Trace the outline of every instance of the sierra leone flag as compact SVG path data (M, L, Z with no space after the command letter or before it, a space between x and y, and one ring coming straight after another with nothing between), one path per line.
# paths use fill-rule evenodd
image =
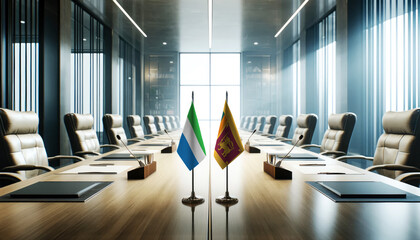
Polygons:
M184 126L182 135L179 142L177 152L180 157L183 161L189 170L191 170L201 162L205 158L206 154L205 148L204 146L198 121L193 103L192 102L188 114L187 119Z

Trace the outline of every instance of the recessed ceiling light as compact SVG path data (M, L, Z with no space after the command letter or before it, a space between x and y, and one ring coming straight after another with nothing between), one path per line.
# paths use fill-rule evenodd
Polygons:
M21 24L25 24L26 22L23 20L20 21Z
M301 10L307 3L310 0L305 0L294 13L287 21L280 30L276 33L274 37L278 37L279 35L287 26Z
M117 6L123 13L133 24L141 33L144 37L148 37L147 36L144 32L135 22L129 15L122 7L118 2L117 0L113 0L114 4L117 5Z
M249 64L250 64L253 62L251 61L246 62Z
M171 64L173 64L173 61L168 62Z
M260 44L257 42L252 43L255 45L256 45Z
M83 41L87 41L87 39L85 38L83 38Z
M163 45L167 45L167 42L162 42Z

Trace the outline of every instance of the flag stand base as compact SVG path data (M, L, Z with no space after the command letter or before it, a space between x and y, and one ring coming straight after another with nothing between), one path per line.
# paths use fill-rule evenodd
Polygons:
M191 196L187 198L183 198L182 201L183 204L188 205L198 205L204 203L204 198L195 195L195 192L191 192Z
M219 196L221 197L216 198L216 203L224 205L232 205L238 203L238 199L236 198L231 197L229 196L229 192L226 192L224 196Z

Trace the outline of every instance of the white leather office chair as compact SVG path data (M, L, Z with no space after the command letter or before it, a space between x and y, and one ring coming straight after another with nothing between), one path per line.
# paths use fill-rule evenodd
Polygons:
M368 157L360 155L354 156L344 156L337 158L337 160L344 161L351 159L362 159L370 161L373 161L373 166L366 169L370 171L376 171L380 174L391 178L395 178L406 172L420 172L420 109L413 109L413 110L398 112L388 112L384 114L382 121L384 132L378 140L374 157ZM406 176L401 176L401 181Z

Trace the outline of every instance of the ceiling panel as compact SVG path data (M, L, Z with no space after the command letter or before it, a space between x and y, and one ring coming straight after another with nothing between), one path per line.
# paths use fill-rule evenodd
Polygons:
M194 52L209 52L208 31L208 0L117 0L148 36L146 39L122 13L111 0L80 0L80 2L126 40L139 48L142 44L146 52L163 52L167 51ZM213 27L212 52L239 52L243 51L274 52L279 43L293 41L299 37L300 29L312 22L336 4L334 0L311 0L301 13L306 16L299 16L285 30L277 40L274 35L300 5L305 0L213 0ZM168 45L162 45L164 41ZM253 44L258 41L258 45Z

